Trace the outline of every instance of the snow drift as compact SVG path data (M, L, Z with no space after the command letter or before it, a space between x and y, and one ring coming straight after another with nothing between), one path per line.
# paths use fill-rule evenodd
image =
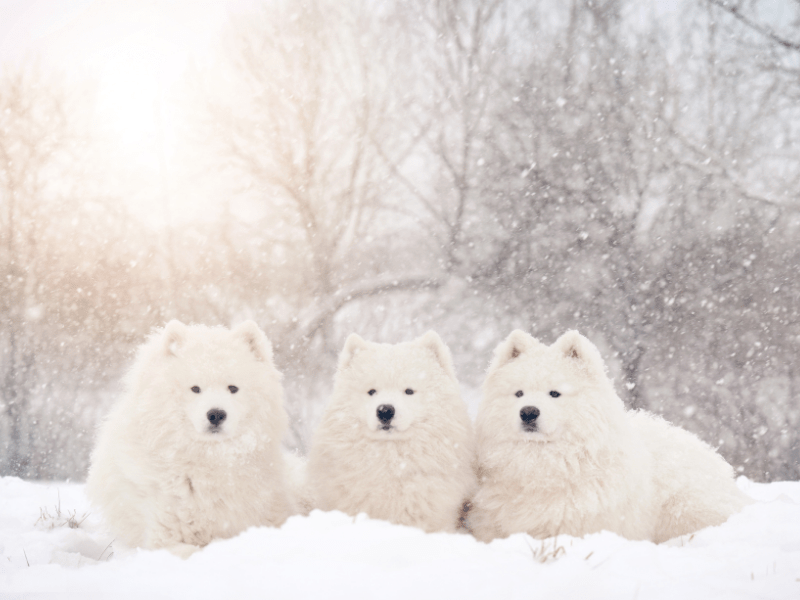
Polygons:
M0 480L0 597L116 598L321 598L578 598L680 598L684 600L716 598L797 598L800 594L800 482L757 484L741 477L739 487L757 501L721 525L659 545L629 541L607 531L581 538L562 537L540 541L521 533L486 545L465 534L427 534L417 529L340 513L315 511L308 517L292 517L280 528L252 528L232 539L215 541L185 561L163 550L149 551L126 548L104 532L96 515L90 514L82 485L67 483L32 483L9 477Z

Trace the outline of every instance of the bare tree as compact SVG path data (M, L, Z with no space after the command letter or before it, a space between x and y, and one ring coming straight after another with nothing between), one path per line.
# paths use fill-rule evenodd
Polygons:
M747 108L754 98L769 99L761 82L728 79L727 71L710 76L707 68L719 69L719 60L736 58L717 36L701 38L715 43L713 59L676 65L657 25L640 35L626 30L624 2L574 2L563 8L544 7L513 19L517 30L507 37L506 46L492 49L499 62L515 68L485 77L493 88L480 140L481 176L471 191L471 218L477 226L461 240L461 267L470 283L453 298L437 298L453 307L453 318L462 329L467 321L474 335L496 330L497 337L513 326L527 328L546 339L577 326L601 344L630 406L654 409L700 433L705 439L726 441L724 453L753 477L765 472L794 474L792 463L757 449L765 435L786 429L790 420L778 421L771 412L784 401L775 399L770 406L751 403L749 395L763 376L788 372L780 353L762 351L745 341L766 334L792 355L793 303L783 291L789 278L781 265L789 250L786 245L789 222L779 217L792 209L778 187L768 191L750 168L777 131L768 113ZM781 299L733 301L749 297L752 286L780 290ZM437 81L452 97L459 97L460 81L442 72ZM442 144L430 152L445 164L458 144ZM707 11L693 13L695 32L708 26ZM442 168L440 185L447 190L451 171ZM445 25L439 24L438 38L449 40ZM751 353L740 363L728 353ZM698 88L709 101L697 107ZM465 293L478 292L480 300L471 303ZM518 40L537 40L525 48Z
M508 3L501 0L480 0L472 1L438 0L433 2L396 3L392 31L400 46L418 48L416 52L400 54L393 64L396 102L401 121L394 125L404 133L401 145L376 138L375 143L387 166L416 207L416 214L424 218L430 252L437 257L444 276L467 273L463 268L466 232L473 223L485 158L487 134L491 126L489 116L501 63L508 55Z
M0 83L0 245L0 316L2 328L0 364L2 371L3 446L0 450L0 472L29 477L70 476L84 467L91 444L92 415L99 391L108 386L108 377L119 376L120 362L141 329L122 316L126 310L133 314L149 299L142 296L140 275L132 266L145 248L131 248L128 244L141 241L140 230L102 180L98 168L98 151L84 106L86 97L81 90L72 90L53 76L46 76L37 69L5 70Z
M393 238L412 217L397 210L388 193L390 174L372 142L386 131L382 127L388 99L385 94L387 73L371 58L381 50L373 15L357 4L318 1L299 5L289 2L270 5L260 14L238 23L231 33L232 59L235 73L234 96L213 102L209 115L214 127L211 139L231 172L245 182L239 196L253 200L262 212L258 234L272 249L271 261L278 257L284 271L294 273L293 288L277 290L275 295L292 307L293 317L268 328L276 342L278 358L297 381L310 369L330 374L340 340L334 329L335 318L342 308L355 300L438 285L408 258L414 254L413 238L399 245L400 236ZM295 440L300 446L308 436L309 406L315 395L309 388L321 380L315 377L312 383L301 380L297 396L312 398L291 407L297 410Z
M4 271L0 284L0 297L4 333L3 372L3 402L9 428L4 471L18 475L26 470L26 459L22 451L23 420L29 408L30 394L28 382L35 358L25 323L32 315L26 312L36 309L27 301L37 282L32 277L31 266L34 261L43 259L38 250L40 228L47 212L48 178L56 173L57 153L68 143L67 122L63 98L42 83L37 74L6 72L0 85L0 194L4 210L2 216L2 250Z

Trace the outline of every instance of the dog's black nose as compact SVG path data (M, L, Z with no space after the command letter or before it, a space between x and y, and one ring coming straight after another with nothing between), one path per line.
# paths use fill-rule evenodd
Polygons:
M376 412L378 418L382 424L387 425L391 421L395 414L395 410L393 405L379 405Z
M221 425L227 416L226 411L219 409L212 409L207 412L207 418L211 425L215 427Z
M523 422L527 424L532 424L537 419L540 414L540 410L534 406L524 406L520 411L520 417Z

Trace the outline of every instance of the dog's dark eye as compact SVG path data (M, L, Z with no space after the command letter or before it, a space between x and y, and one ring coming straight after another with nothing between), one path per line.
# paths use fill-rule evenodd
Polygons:
M408 388L405 390L405 394L409 395L413 395L414 394L414 390L410 388Z
M557 391L550 391L549 393L551 397L556 398L561 396L561 393Z
M368 393L370 396L375 394L376 392L376 390L374 389L372 389L368 391Z
M234 385L232 385L228 386L230 393L234 394L238 392L239 388L238 387Z
M200 387L196 386L192 386L194 387L191 387L191 391L195 393L200 393L201 391Z
M520 390L515 393L516 398L517 397L522 397L524 394L522 390Z

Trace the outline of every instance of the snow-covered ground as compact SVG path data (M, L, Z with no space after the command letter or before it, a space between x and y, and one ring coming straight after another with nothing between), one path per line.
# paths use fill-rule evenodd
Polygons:
M105 532L97 516L90 513L81 484L28 482L6 477L0 480L0 599L21 598L171 598L237 598L369 598L417 600L424 598L603 598L618 599L678 598L682 600L722 598L800 599L800 482L757 484L742 478L738 484L757 501L725 524L658 546L651 543L628 541L606 531L583 539L562 537L542 542L521 534L486 545L468 535L432 534L367 518L315 511L310 517L293 517L281 528L253 528L233 539L214 542L184 562L164 551L144 551L124 547Z

